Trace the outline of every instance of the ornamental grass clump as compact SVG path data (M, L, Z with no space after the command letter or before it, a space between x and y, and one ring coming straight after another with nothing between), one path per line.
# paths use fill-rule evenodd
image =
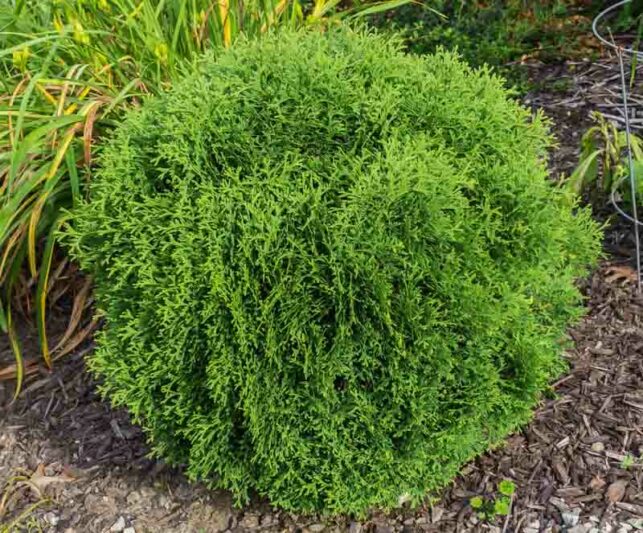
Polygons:
M581 313L581 298L574 282L598 256L598 230L585 209L578 209L568 191L550 185L544 161L549 140L542 116L533 117L509 97L500 80L485 71L473 71L448 52L421 58L402 53L396 40L344 28L323 32L286 32L236 46L217 57L204 60L199 72L129 115L102 154L101 167L91 186L91 201L77 208L67 239L74 254L95 279L98 306L106 322L90 364L114 405L125 406L146 431L157 455L186 466L189 476L231 490L241 502L254 492L287 509L359 513L375 505L392 506L409 499L416 502L451 479L462 465L527 421L547 384L565 368L560 356L565 327Z

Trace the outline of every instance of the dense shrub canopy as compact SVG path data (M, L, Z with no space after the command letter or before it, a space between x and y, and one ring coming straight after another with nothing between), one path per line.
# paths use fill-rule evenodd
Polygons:
M68 239L76 257L95 278L98 304L107 321L91 363L114 404L126 406L147 431L157 453L175 463L186 464L189 475L232 490L241 500L254 490L289 509L360 512L372 505L396 505L401 497L418 499L451 479L462 464L527 420L546 383L561 370L560 341L568 322L579 314L579 295L573 281L598 254L597 230L584 210L576 211L568 196L548 183L543 162L548 139L543 123L509 99L499 80L485 72L473 72L448 52L422 58L402 54L395 41L346 29L325 33L283 33L237 47L203 63L201 71L129 116L105 150L89 203L78 208Z

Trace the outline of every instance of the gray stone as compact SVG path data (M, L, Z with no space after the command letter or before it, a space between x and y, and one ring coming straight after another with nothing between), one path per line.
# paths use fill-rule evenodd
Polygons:
M84 500L84 506L86 511L90 514L94 514L98 515L103 514L116 514L117 510L116 502L113 498L106 496L102 496L94 494L87 494Z
M263 527L268 527L272 525L277 522L277 521L274 516L270 514L266 514L261 517L260 521L260 525Z
M54 512L46 512L43 517L45 521L49 524L53 526L55 526L59 523L60 519L60 516Z
M259 527L260 523L260 517L253 513L246 513L242 519L239 524L242 528L253 529Z
M598 441L594 443L593 443L591 447L591 450L596 453L600 453L604 451L605 450L605 446L602 442Z
M571 528L579 524L580 511L579 509L575 509L570 511L563 511L561 514L563 522L565 525Z
M115 523L110 527L109 531L113 533L122 533L126 526L126 524L125 520L123 516L119 516L119 517Z
M643 529L643 518L632 518L627 521L628 524L632 526L635 530L639 530Z
M219 507L212 505L208 505L198 502L194 502L190 508L187 521L188 531L196 530L197 531L201 529L210 532L225 531L229 526L231 515L230 509L226 507ZM259 517L255 516L257 526Z

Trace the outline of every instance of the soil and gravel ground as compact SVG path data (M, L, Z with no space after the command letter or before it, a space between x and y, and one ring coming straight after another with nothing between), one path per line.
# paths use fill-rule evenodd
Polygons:
M91 351L91 344L57 364L53 373L42 373L28 382L20 399L11 405L11 383L0 382L0 454L0 523L9 531L114 532L321 531L359 531L514 532L625 533L643 528L643 297L636 291L632 260L632 238L626 224L613 223L606 237L606 260L583 285L588 307L588 316L568 333L574 345L565 354L571 370L554 385L551 397L543 401L530 425L507 439L505 445L469 464L451 486L416 511L404 508L388 513L373 512L366 520L285 514L258 500L243 508L234 508L229 493L212 491L186 481L181 471L146 457L147 449L141 430L131 425L126 412L113 410L97 396L95 382L84 370L83 356ZM568 64L554 67L533 66L532 74L546 89L526 95L525 104L544 108L554 121L561 145L551 161L555 172L569 172L576 162L580 134L590 123L590 111L609 104L614 91L613 69L609 62ZM471 497L495 498L499 480L512 479L516 488L509 516L482 520L469 505ZM9 346L1 345L0 360L10 361ZM35 350L33 338L24 338L26 350ZM21 526L10 524L19 517Z

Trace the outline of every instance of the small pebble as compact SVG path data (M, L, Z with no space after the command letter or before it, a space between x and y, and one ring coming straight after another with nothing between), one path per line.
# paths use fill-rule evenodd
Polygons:
M634 529L639 530L643 529L643 518L633 518L627 521L627 523L631 525Z
M124 517L120 516L117 520L111 527L109 531L115 533L121 533L125 529L126 525Z
M55 526L59 523L60 519L60 516L53 512L48 512L43 517L46 522L53 526Z
M240 526L243 528L250 529L257 528L260 524L258 515L253 514L246 514L240 522Z
M596 442L591 445L591 450L596 453L600 453L604 451L605 449L605 447L603 443L599 441Z
M444 513L444 509L440 507L432 507L431 512L431 522L434 524L440 521Z
M273 516L269 514L266 514L261 517L260 523L262 527L267 527L273 524L275 521Z
M562 519L565 525L571 528L575 527L579 523L580 512L579 508L571 511L565 511L561 513ZM583 531L585 530L583 525Z

